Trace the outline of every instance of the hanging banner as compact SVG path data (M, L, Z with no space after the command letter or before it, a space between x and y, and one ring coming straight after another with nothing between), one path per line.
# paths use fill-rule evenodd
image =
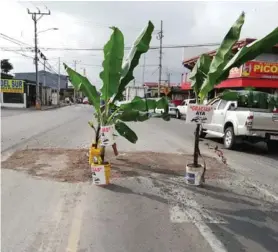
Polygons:
M199 124L206 123L210 123L212 119L213 111L213 107L211 106L203 105L193 104L188 106L186 117L186 123L192 123Z
M0 92L7 93L24 93L24 82L23 80L5 79L1 79L1 87Z
M115 142L115 125L110 125L106 126L101 126L100 132L100 136L101 146L112 146Z

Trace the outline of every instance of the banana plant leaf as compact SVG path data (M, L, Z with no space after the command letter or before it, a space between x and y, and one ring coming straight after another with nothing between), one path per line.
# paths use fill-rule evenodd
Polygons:
M136 143L138 139L138 138L134 131L129 128L125 123L119 120L115 123L115 128L119 134L120 135L127 139L128 141L132 143Z
M239 91L227 91L220 95L220 98L224 100L232 101L236 101L241 105L245 107L254 108L269 109L271 112L274 108L278 108L278 96L276 95L269 94L265 92L248 90L241 90Z
M263 38L259 40L257 40L250 44L240 49L234 56L227 64L224 69L217 82L219 83L224 80L229 76L229 73L232 68L241 66L242 65L246 62L254 59L261 54L269 51L272 47L278 43L278 27L273 30L273 31Z
M236 21L230 29L224 38L213 59L210 65L210 68L206 78L205 79L202 85L199 94L200 99L201 97L201 101L203 101L208 93L210 91L213 89L222 72L222 71L227 64L230 59L232 53L232 49L234 45L239 39L241 31L241 29L244 23L245 17L244 11Z
M92 85L88 79L75 71L69 67L65 64L64 65L65 69L68 74L70 81L76 90L80 90L81 91L88 97L88 99L93 106L94 106L96 110L99 110L100 108L100 96L96 89L96 87Z
M116 118L122 121L127 122L134 121L134 122L138 121L141 122L145 121L149 119L149 117L148 113L143 113L139 111L135 110L126 110L128 111L124 111L119 115Z
M123 110L126 110L131 109L141 111L146 111L153 110L157 108L161 108L163 109L167 108L168 104L168 101L163 96L160 100L156 101L152 99L147 99L136 96L131 102L124 104L123 104L119 107Z
M153 23L149 20L148 24L143 30L137 38L134 43L128 55L123 64L122 71L122 76L118 90L118 92L114 97L113 101L117 101L124 91L126 86L134 79L133 72L135 68L139 63L140 58L142 54L147 52L149 49L150 44L154 27Z
M109 40L104 47L104 60L102 65L104 70L100 73L100 77L103 81L103 85L101 89L101 94L102 92L101 98L107 103L111 97L118 92L119 85L121 77L122 71L122 63L124 55L124 37L121 31L117 27L112 27L113 32Z
M194 67L189 75L189 79L191 80L191 86L193 89L197 97L200 91L202 85L204 81L208 74L212 60L210 56L205 54L203 54L198 60Z

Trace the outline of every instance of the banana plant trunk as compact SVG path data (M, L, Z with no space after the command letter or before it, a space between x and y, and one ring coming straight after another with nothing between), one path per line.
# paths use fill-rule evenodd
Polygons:
M101 148L101 156L100 154L103 165L105 162L104 158L105 160L105 148L103 145Z
M195 134L194 152L194 157L193 161L194 167L198 167L199 163L198 165L199 148L199 138L200 124L197 124Z

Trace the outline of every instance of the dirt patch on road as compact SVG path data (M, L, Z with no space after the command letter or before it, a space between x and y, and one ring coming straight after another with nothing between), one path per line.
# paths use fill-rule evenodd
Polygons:
M84 149L77 150L71 149L29 149L27 150L17 151L5 161L2 164L2 168L7 169L11 169L19 171L23 171L33 176L51 179L58 181L69 182L85 182L91 180L91 171L88 162L88 150ZM184 176L186 164L192 162L192 155L178 154L146 152L131 152L121 153L121 156L116 157L109 151L106 156L107 160L110 160L112 166L111 173L112 178L124 177L149 176L154 173L159 174L164 174L174 176ZM214 158L205 157L207 168L206 175L207 179L219 179L227 177L229 171L227 166L224 165Z

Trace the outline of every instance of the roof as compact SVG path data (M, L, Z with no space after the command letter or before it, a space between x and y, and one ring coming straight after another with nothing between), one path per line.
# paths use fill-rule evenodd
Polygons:
M258 39L251 38L247 38L245 39L239 40L233 47L233 51L236 52L237 52L238 49L243 47L257 40ZM188 68L188 69L192 70L197 61L201 55L198 56L184 60L183 63L184 67ZM216 52L216 50L211 51L204 54L206 54L212 57L215 56ZM273 52L278 53L278 44L272 48Z
M54 89L57 89L58 85L58 79L59 75L58 74L54 74L46 71L41 70L43 71L39 71L39 83L43 83L44 77L45 75L45 83L47 87L50 87ZM29 72L25 73L15 73L15 78L17 79L21 79L26 80L32 82L36 81L36 73L34 72ZM68 77L65 75L60 75L60 89L67 89L68 87Z

